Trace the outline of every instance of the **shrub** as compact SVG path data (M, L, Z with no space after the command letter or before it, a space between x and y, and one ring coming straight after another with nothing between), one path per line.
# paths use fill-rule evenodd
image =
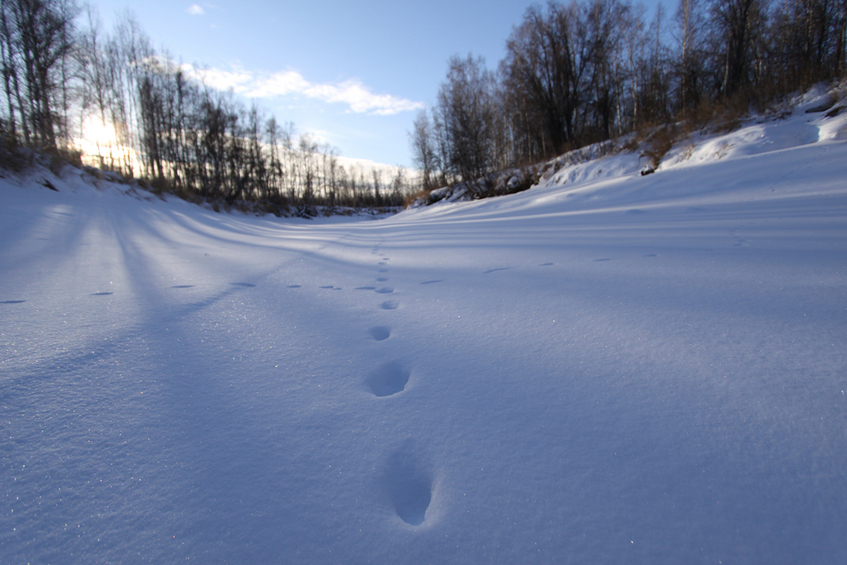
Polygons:
M674 126L666 125L655 129L651 135L645 140L645 147L642 151L641 156L646 157L650 160L649 166L655 171L664 156L673 146L678 134L678 129Z

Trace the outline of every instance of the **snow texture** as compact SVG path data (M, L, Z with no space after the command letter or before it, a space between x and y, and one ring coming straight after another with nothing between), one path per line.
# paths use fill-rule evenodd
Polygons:
M67 172L59 178L48 172L0 179L0 558L3 563L637 563L846 563L847 553L847 156L844 112L829 117L800 108L785 119L748 124L733 133L695 138L671 151L654 174L641 178L633 155L610 156L558 170L540 186L504 198L428 206L376 221L271 219L209 211Z

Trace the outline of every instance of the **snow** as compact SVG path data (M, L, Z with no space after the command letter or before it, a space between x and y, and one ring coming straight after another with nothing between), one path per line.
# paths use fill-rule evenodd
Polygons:
M652 176L640 177L638 159L624 153L558 171L542 185L508 197L419 208L377 221L311 221L219 214L176 200L164 201L119 184L45 172L0 180L0 552L4 563L678 563L837 563L847 561L847 149L844 118L799 109L782 121L750 122L732 133L696 137L671 152Z

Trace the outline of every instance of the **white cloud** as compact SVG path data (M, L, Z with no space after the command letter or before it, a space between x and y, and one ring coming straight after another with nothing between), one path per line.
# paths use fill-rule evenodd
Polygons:
M186 9L186 12L192 15L197 16L201 16L205 14L205 10L201 6L197 4L193 4Z
M346 104L350 112L380 115L388 115L417 110L426 106L422 103L386 94L375 94L358 79L351 79L338 83L311 83L298 72L290 70L267 74L257 74L236 66L229 70L223 70L215 68L199 69L185 63L181 69L188 76L218 90L231 90L249 98L266 99L298 95L328 103Z
M388 95L378 95L373 93L357 79L351 79L338 84L322 84L312 85L302 92L307 96L332 103L346 103L354 113L371 113L383 115L389 115L419 109L425 106L421 103Z
M297 94L329 103L342 103L347 105L353 113L368 113L382 115L389 115L424 108L422 103L386 94L375 94L358 79L352 79L339 83L312 84L296 71L281 71L258 79L254 82L255 87L245 94L254 98L269 98Z
M253 75L248 71L239 68L235 68L230 71L226 71L214 68L208 69L199 69L189 64L183 64L181 69L187 76L215 89L223 91L227 91L231 89L235 92L240 94L244 94L251 88L254 81Z
M253 81L253 89L246 94L254 98L271 98L296 93L302 93L311 88L311 84L299 73L295 71L282 71Z

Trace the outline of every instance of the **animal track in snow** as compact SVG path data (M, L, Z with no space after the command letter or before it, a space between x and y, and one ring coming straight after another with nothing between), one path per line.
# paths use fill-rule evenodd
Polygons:
M363 286L361 287L357 287L353 290L374 290L377 288L373 286Z
M438 279L436 280L432 280L424 281L419 284L423 285L426 285L438 283L445 281L442 279Z
M538 266L552 266L555 264L551 262L547 262L549 263L543 263Z
M375 281L382 282L386 282L390 279L387 277L379 277L375 279L377 280Z
M170 288L174 289L180 289L193 288L194 285L175 285Z
M381 294L389 294L394 292L394 289L391 287L383 287L378 289L374 292Z
M385 488L397 514L403 521L412 526L418 526L424 523L426 519L426 514L432 500L433 492L433 479L432 474L421 461L415 453L412 444L408 443L399 449L389 458L383 477Z
M401 362L395 361L381 366L377 369L366 379L365 383L374 395L378 397L392 396L403 391L409 380L411 373Z
M288 285L287 288L295 289L297 288L301 288L301 285L295 284L291 285Z
M95 293L91 293L90 296L102 296L111 295L114 293L112 292L97 292Z
M256 284L244 282L237 282L233 283L229 283L234 286L239 286L243 287L250 288L256 287Z
M398 308L399 306L399 302L390 300L384 302L380 304L380 308L384 310L393 310Z
M327 285L325 286L321 286L318 288L325 289L333 289L335 288L334 285Z
M495 272L508 270L511 268L505 267L501 268L496 268L485 271L483 274L487 274Z
M391 334L391 329L387 326L377 326L369 329L370 335L377 341L381 341L385 340L389 338Z
M18 304L26 302L25 300L8 300L0 302L0 304Z

